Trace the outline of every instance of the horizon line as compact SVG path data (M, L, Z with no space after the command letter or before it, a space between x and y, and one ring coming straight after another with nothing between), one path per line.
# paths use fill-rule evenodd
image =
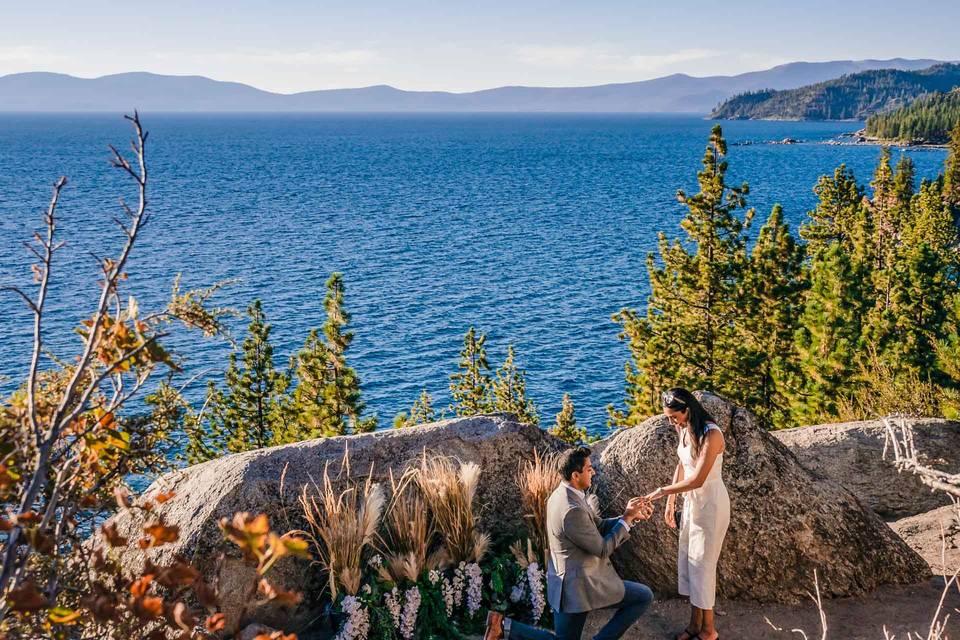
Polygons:
M716 74L704 76L696 76L686 73L680 72L638 80L581 85L558 85L506 84L471 90L457 91L438 89L405 89L386 83L382 83L360 86L350 86L303 90L286 93L261 88L253 84L237 80L224 80L197 73L184 74L166 73L145 70L117 72L95 76L83 76L57 71L22 71L0 75L0 80L15 76L34 75L48 75L61 76L79 80L92 81L128 75L148 75L171 78L199 78L218 83L240 85L269 94L289 97L303 94L330 91L340 91L363 90L375 88L386 88L405 93L429 93L455 95L466 95L501 89L579 89L630 85L670 78L682 77L694 79L729 78L767 71L791 65L869 62L921 61L931 61L933 66L937 64L958 64L960 60L941 60L934 58L915 58L895 57L891 58L834 59L826 60L797 60L768 67L730 74Z

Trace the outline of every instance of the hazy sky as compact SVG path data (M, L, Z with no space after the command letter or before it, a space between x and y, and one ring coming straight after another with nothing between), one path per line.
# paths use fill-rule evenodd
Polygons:
M279 92L386 84L408 89L470 90L505 85L575 86L640 80L680 72L696 75L732 74L765 68L787 61L905 57L960 60L960 0L863 1L693 0L565 2L482 1L478 2L399 0L393 2L253 1L136 2L0 0L0 75L25 71L55 71L86 77L136 70L170 74L199 74L217 79L238 81Z

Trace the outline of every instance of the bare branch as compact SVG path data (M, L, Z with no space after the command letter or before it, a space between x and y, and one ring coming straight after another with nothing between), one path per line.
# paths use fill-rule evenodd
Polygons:
M39 260L43 262L44 256L28 242L22 242L23 246Z
M913 430L904 416L893 415L882 419L885 430L884 458L890 451L893 456L893 461L898 470L911 472L917 475L923 483L934 489L943 491L955 497L960 498L960 474L949 474L925 465L919 461L914 441Z
M28 307L35 313L37 312L37 308L33 301L28 295L19 288L14 286L4 286L0 287L0 291L9 291L14 293L21 297Z
M79 402L76 397L77 385L86 373L99 339L99 333L109 301L109 296L122 272L134 245L140 228L146 219L147 201L147 173L145 159L145 136L138 115L130 118L136 134L134 147L139 173L111 146L114 156L114 165L125 170L138 184L138 206L130 225L130 232L117 260L106 274L95 314L80 358L43 435L38 438L39 443L34 471L20 497L19 510L23 512L30 510L47 479L46 471L53 446L65 426L70 423L71 417L83 410L93 388L88 388ZM3 565L0 571L0 593L6 593L12 573L23 560L17 557L16 551L23 526L16 524L8 534L3 556ZM39 359L40 347L39 341L41 313L36 313L35 342L29 384L29 403L32 423L36 429L34 388L36 381L36 365ZM54 187L54 196L47 217L48 236L46 244L48 255L53 245L54 216L53 212L60 190L67 181L61 178ZM41 292L45 296L49 272L47 268L41 283ZM37 306L42 310L42 303Z
M114 216L111 220L121 229L125 236L129 237L129 231L126 225L118 218Z
M46 251L42 259L41 278L37 299L33 306L34 316L34 333L33 348L28 376L27 392L28 396L29 418L35 438L39 441L41 431L37 421L35 396L36 384L40 355L43 349L42 344L42 330L43 310L47 295L54 248L54 236L56 228L56 209L62 189L67 183L66 177L61 176L54 184L51 199L44 217L46 225L46 240L42 243Z

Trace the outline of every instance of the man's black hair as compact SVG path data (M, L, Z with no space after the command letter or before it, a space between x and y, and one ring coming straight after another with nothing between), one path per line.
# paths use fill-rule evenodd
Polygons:
M571 480L573 472L580 472L584 469L585 461L591 456L591 449L582 446L569 449L560 454L557 462L559 471L563 479L567 481Z

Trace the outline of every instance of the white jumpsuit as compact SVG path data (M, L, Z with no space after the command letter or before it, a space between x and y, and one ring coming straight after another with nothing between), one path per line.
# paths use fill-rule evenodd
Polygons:
M715 602L717 562L730 518L730 503L728 493L722 479L722 467L723 457L722 452L716 459L703 485L699 488L685 493L679 542L678 565L678 593L689 597L692 606L702 609L713 609ZM691 478L695 473L696 461L693 456L691 443L683 446L682 441L676 452L684 469L684 478ZM706 430L719 429L717 425L709 423Z

